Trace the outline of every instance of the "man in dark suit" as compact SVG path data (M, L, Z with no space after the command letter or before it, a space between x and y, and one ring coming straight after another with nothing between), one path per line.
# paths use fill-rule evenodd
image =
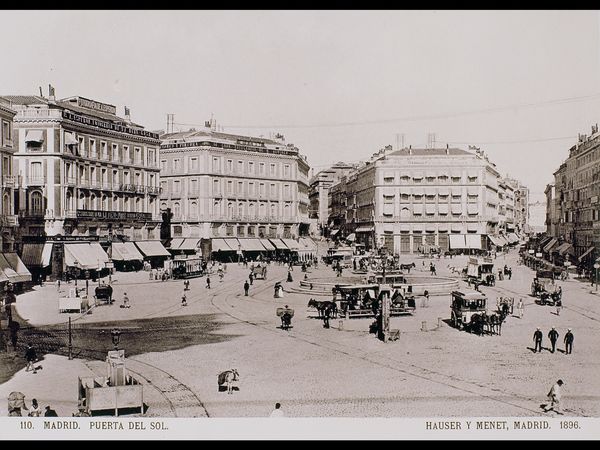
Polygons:
M551 352L554 353L556 348L556 343L558 339L559 335L559 334L555 329L555 327L552 327L552 328L548 334L548 336L550 340L552 345L552 349Z
M543 334L540 329L541 328L537 328L535 332L534 331L533 339L535 343L535 347L534 352L538 352L538 348L540 353L542 349L542 344Z
M565 348L565 353L567 354L571 354L572 352L572 348L574 337L571 329L569 328L564 338Z

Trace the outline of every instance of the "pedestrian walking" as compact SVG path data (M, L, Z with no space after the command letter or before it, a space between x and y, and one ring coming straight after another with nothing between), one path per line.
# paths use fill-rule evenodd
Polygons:
M120 306L123 308L130 308L130 303L129 298L127 294L128 293L124 293L123 300L123 305Z
M323 317L324 325L323 323L324 328L330 328L329 320L330 318L330 308L328 307L327 306L323 312Z
M61 279L60 281L59 277L56 281L57 289L58 292L60 292Z
M243 288L244 287L245 296L248 296L249 289L250 285L249 285L248 281L245 281Z
M281 404L276 402L274 410L270 413L269 417L274 418L281 418L286 416L281 408Z
M208 275L207 274L206 281L206 288L209 289L211 288L210 281L210 279Z
M35 350L31 343L29 343L26 350L25 354L25 358L27 362L26 372L27 370L27 372L31 370L32 370L34 374L37 373L36 366L35 368L35 363L37 360L37 355Z
M519 318L522 319L524 314L524 305L522 297L519 301L517 308L518 310Z
M552 328L548 334L548 336L551 342L552 347L551 352L554 353L556 348L556 343L558 339L559 335L560 334L556 331L555 327L552 327Z
M539 348L539 352L543 351L542 350L542 344L543 334L540 329L539 326L534 333L533 338L533 339L535 343L535 347L534 352L537 352Z
M184 292L182 296L181 306L187 306L187 298L185 292Z
M560 315L560 312L562 308L562 302L559 297L555 303L556 308L556 312L557 316Z
M571 329L569 328L564 338L565 348L565 352L566 354L570 354L572 353L572 349L574 338L573 334Z
M560 405L562 397L562 387L564 383L560 378L552 387L550 391L549 391L547 395L550 401L550 404L544 406L544 412L549 412L547 411L554 410L558 414L563 414L561 410L561 406Z
M254 276L252 272L250 272L249 277L250 286L251 285L253 285L253 282Z
M293 282L293 280L292 275L290 270L288 270L287 282Z

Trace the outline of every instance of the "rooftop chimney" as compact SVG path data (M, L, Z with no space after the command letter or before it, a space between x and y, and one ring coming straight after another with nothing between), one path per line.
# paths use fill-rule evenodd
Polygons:
M412 145L409 145L409 155L412 155Z
M131 123L130 112L129 108L126 106L124 106L124 112L125 120L126 122Z
M449 144L446 144L446 155L449 155Z

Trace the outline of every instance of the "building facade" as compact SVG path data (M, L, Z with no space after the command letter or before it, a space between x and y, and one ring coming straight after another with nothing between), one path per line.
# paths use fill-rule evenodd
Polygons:
M328 229L329 227L328 220L330 204L329 203L329 191L333 185L343 177L347 176L350 172L356 168L356 165L339 162L329 168L319 172L310 180L309 197L309 218L316 219L319 226L325 236L328 236Z
M347 178L347 206L346 227L349 233L355 232L357 241L369 248L384 248L393 253L416 253L437 245L441 251L465 249L488 249L488 236L496 236L513 219L512 212L514 208L504 208L504 221L501 228L500 213L500 176L495 167L482 152L472 153L458 148L434 149L417 149L407 148L395 151L389 146L377 153Z
M15 237L18 225L18 217L15 213L14 196L14 191L16 179L13 173L13 156L15 152L15 148L13 138L13 119L16 113L12 108L11 110L9 103L0 99L0 179L1 183L0 204L0 252L13 252L15 249Z
M308 177L309 167L306 159L295 146L286 143L280 134L276 140L216 132L207 121L204 129L161 135L161 210L170 212L172 237L208 238L219 237L281 237L290 238L307 235L309 226L308 211Z
M52 236L112 238L121 235L133 240L158 239L160 218L158 200L160 187L158 157L160 137L131 122L127 109L125 119L117 116L115 106L80 97L74 97L58 100L52 95L48 98L36 96L5 96L16 110L14 139L16 148L14 172L19 178L17 198L22 238Z
M577 262L590 270L600 253L600 134L597 124L592 127L591 135L580 134L577 143L570 148L568 157L554 174L554 198L547 197L547 208L553 207L555 211L550 218L550 223L556 222L555 228L550 230L552 236L572 244Z

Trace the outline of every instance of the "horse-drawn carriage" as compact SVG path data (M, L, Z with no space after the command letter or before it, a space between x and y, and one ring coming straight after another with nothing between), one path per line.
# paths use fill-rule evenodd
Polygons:
M281 308L281 307L276 309L276 315L281 318L281 329L285 330L289 330L290 327L292 329L291 320L294 315L294 309L290 308L286 305L285 307Z
M265 265L259 265L259 266L253 268L253 275L255 280L261 279L262 280L266 280L267 274L267 266Z
M514 298L510 297L501 297L497 298L497 312L502 313L506 316L507 316L514 313Z
M339 302L339 307L340 313L348 318L359 317L373 317L377 315L383 296L389 296L391 301L390 315L395 316L407 314L412 314L416 308L416 304L415 299L405 285L399 284L388 285L371 284L355 285L337 286L334 301ZM338 293L341 298L338 300Z
M199 277L204 274L203 267L203 259L198 257L190 257L186 258L180 258L172 260L172 271L174 279L184 279L188 278Z
M487 298L481 292L475 291L452 291L451 318L452 324L457 328L462 329L480 335L487 333L500 335L502 324L506 317L504 310L490 314L487 313Z
M466 270L466 278L470 285L472 283L477 285L482 284L489 286L495 285L494 265L492 259L487 257L479 258L474 258L469 258Z
M108 284L101 284L95 288L95 298L97 301L100 300L107 302L109 304L113 302L112 298L113 290L112 286Z
M555 275L553 271L549 270L538 270L535 277L532 282L531 287L531 294L534 296L540 298L535 302L541 305L554 305L556 301L560 301L562 294L561 289L557 290L554 283Z

